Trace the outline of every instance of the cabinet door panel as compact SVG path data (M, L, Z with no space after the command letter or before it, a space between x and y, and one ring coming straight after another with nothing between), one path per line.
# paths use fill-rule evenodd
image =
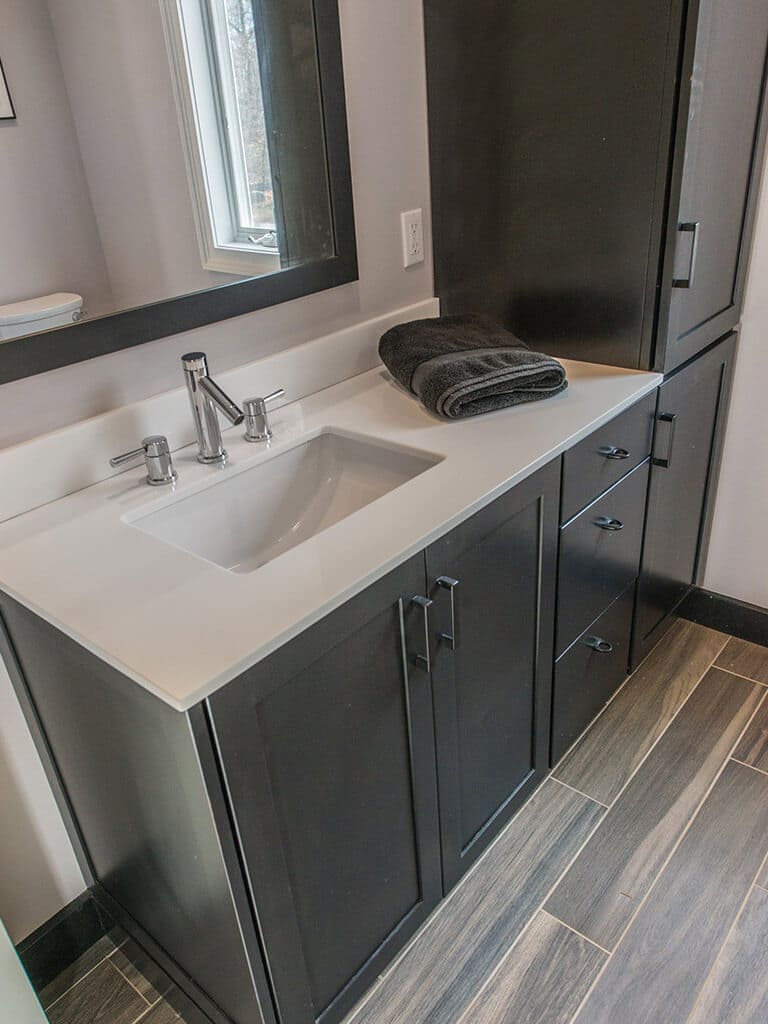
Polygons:
M685 147L679 209L671 224L674 264L667 273L682 286L672 287L665 369L676 367L735 326L740 316L744 264L749 253L750 213L755 172L759 170L761 143L760 123L768 37L768 5L762 0L702 0L698 6L695 53L687 113L681 127Z
M659 391L656 433L633 639L632 662L636 666L661 635L670 616L695 580L709 508L716 483L717 455L722 439L730 380L730 370L735 350L735 336L730 336L665 381Z
M434 621L439 643L433 671L444 881L447 890L490 841L547 769L549 710L559 490L559 462L539 472L431 546L427 553L430 595L435 601ZM437 582L444 575L457 580L452 621L450 593ZM459 630L456 650L448 639L457 625Z
M399 598L404 596L412 649L416 648L421 611L409 605L410 597L425 590L423 556L418 556L211 699L211 708L224 771L276 992L279 1018L289 1023L340 1018L435 904L441 893L429 675L412 663L406 670L401 639Z

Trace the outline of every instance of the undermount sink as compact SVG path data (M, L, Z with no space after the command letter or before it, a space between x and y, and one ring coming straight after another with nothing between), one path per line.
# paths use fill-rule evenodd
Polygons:
M169 544L185 550L236 573L250 573L379 498L438 463L442 458L429 453L379 444L328 431L253 467L220 480L205 489L176 501L161 510L133 520L131 525Z

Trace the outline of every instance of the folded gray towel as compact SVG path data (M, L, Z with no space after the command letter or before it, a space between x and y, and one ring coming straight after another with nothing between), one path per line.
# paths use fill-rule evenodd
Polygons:
M471 416L555 395L568 388L563 366L554 358L532 351L513 334L484 316L469 314L414 321L396 326L382 336L379 346L380 357L394 377L405 387L418 397L427 409L449 419Z

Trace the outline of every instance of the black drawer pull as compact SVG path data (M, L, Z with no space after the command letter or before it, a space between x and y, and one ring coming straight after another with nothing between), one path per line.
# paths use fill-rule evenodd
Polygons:
M608 516L601 516L594 520L594 525L608 532L618 532L624 529L625 524L619 520Z
M678 414L668 413L660 413L657 417L658 422L668 424L669 428L666 456L662 458L654 456L652 465L667 469L671 467L671 461L675 437L675 432L678 418Z
M614 649L612 644L606 640L596 636L591 636L586 638L582 641L584 645L601 654L608 654L612 653Z
M609 460L625 460L631 458L631 453L626 449L614 446L604 446L599 449L599 453Z
M692 237L688 274L687 278L673 278L672 283L672 288L677 288L688 289L694 287L701 222L686 222L679 225L678 231L682 233L690 233Z

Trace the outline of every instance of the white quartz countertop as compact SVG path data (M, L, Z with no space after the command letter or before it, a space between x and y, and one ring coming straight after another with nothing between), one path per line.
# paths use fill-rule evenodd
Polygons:
M275 437L268 447L246 444L238 427L224 432L231 462L222 469L197 464L192 446L173 455L180 478L173 494L145 486L143 468L134 469L0 524L0 588L172 707L187 710L555 457L658 386L661 375L566 361L569 390L554 398L463 421L447 422L434 418L392 381L383 368L372 370L277 410L271 419ZM125 521L217 482L222 474L236 473L270 458L327 429L432 453L443 461L252 573L236 574L151 536Z

